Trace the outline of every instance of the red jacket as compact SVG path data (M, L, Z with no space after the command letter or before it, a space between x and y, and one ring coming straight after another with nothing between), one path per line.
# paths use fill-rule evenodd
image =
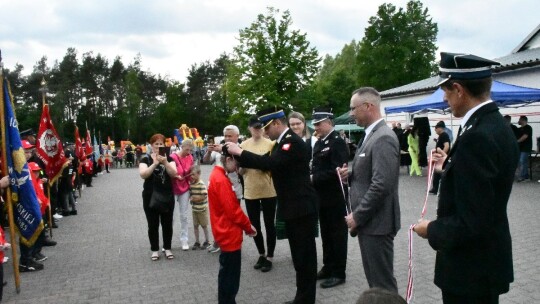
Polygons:
M208 196L211 225L214 238L219 245L222 251L229 252L240 250L243 239L243 231L249 234L255 233L253 232L249 219L244 213L241 208L230 181L226 175L223 167L215 166L210 176L208 190Z

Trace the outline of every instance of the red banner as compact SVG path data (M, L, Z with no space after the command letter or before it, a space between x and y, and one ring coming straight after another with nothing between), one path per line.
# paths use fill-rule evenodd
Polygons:
M80 136L78 127L76 125L75 128L75 135L74 133L75 141L75 154L80 161L84 155L84 150L83 152L82 144Z
M45 171L52 185L61 174L62 170L68 163L64 153L62 143L55 128L54 127L49 114L49 108L46 103L43 108L38 135L36 142L37 153L39 157L44 163L46 167Z
M92 154L93 152L92 143L89 128L88 130L88 126L87 128L86 141L86 145L85 154L88 155Z

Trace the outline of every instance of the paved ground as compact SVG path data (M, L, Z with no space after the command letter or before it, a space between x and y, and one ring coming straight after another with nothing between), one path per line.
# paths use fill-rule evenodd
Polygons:
M118 169L94 179L94 187L85 189L78 203L79 215L61 219L60 228L54 230L54 239L58 241L58 246L44 248L44 253L49 257L42 272L21 274L21 294L15 293L11 261L4 265L5 277L9 284L4 288L4 303L217 303L218 254L211 254L204 251L180 251L179 235L175 234L173 240L173 251L177 258L169 261L162 258L157 262L151 261L141 196L142 182L136 169ZM535 182L515 184L509 207L509 213L514 249L515 280L509 293L501 297L501 303L540 303L540 262L538 258L540 254L540 210L539 205L540 183ZM278 241L273 270L268 273L262 273L251 268L258 256L253 240L246 238L243 246L242 273L240 290L237 299L238 303L281 303L294 297L295 287L294 272L287 241ZM420 213L426 178L411 178L402 171L400 190L402 217L402 227L395 240L395 271L401 295L404 295L407 273L407 226L416 221ZM357 239L349 238L347 281L345 285L326 290L317 288L317 303L353 303L367 286L363 272ZM440 290L432 283L434 262L434 252L423 239L415 238L416 289L414 303L441 303ZM427 216L432 219L436 208L435 197L431 195ZM203 166L203 178L207 181L211 166ZM322 259L320 239L317 239L319 267ZM179 231L179 221L175 221L175 231ZM194 234L190 228L190 238Z

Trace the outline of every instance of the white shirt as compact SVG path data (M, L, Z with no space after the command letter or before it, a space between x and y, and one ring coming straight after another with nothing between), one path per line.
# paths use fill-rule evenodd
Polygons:
M280 144L279 143L283 137L285 133L290 129L288 128L286 128L280 135L276 141L276 144Z
M469 119L478 109L487 104L492 102L494 102L490 99L476 106L468 111L462 119L460 124L462 128L464 127Z
M365 136L363 142L363 143L366 142L367 139L375 126L376 125L385 118L381 118L379 119L370 125L365 129Z

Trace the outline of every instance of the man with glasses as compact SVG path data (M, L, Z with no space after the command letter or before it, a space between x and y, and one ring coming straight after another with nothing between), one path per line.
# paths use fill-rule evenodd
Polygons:
M287 127L287 119L283 110L279 110L275 108L269 108L257 113L259 120L264 124L263 129L271 140L277 140L271 154L259 155L241 149L237 144L227 143L229 153L240 156L241 167L258 169L271 172L277 194L278 206L277 213L284 219L286 234L288 239L296 275L297 289L295 299L287 303L315 303L316 290L317 260L315 241L317 195L310 181L309 162L307 147L302 139Z
M400 152L399 143L396 135L387 125L382 117L380 108L381 98L378 92L374 88L364 87L353 92L350 104L350 114L355 120L358 125L365 128L365 136L363 142L358 148L352 164L351 173L345 165L339 170L343 180L350 184L350 195L352 212L345 217L348 226L352 232L357 233L365 275L370 288L378 287L398 293L398 289L393 269L394 255L394 238L400 228L400 211L398 193L399 167L399 156Z

